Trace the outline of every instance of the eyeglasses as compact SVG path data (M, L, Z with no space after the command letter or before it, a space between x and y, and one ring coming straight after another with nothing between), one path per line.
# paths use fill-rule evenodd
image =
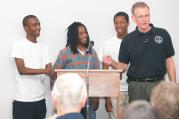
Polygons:
M139 19L148 18L150 17L150 14L145 14L147 15L144 15L134 16Z

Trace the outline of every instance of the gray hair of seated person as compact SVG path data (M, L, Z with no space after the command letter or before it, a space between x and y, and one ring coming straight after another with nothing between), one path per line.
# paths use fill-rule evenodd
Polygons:
M123 118L121 119L160 119L159 113L157 111L149 102L142 100L137 100L139 101L135 101L129 104L129 105L124 112L123 116L122 116Z
M52 96L55 96L57 100L60 104L60 106L67 108L72 108L77 107L79 106L81 101L85 98L87 97L87 93L86 86L85 82L81 79L79 75L74 73L66 73L68 74L63 74L59 76L55 82L52 92Z
M176 83L163 81L164 82L162 82L153 89L152 92L150 100L151 104L159 111L161 119L179 119L179 85L177 84Z

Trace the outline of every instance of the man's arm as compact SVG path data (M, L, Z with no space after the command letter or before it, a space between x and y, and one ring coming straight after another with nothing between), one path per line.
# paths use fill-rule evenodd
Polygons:
M50 63L46 65L46 69L50 69L50 71L46 74L52 79L56 79L57 78L57 74L52 67L51 63Z
M45 74L50 76L52 71L52 69L51 64L47 64L45 69L34 69L25 67L24 60L20 58L15 58L15 64L16 62L17 69L21 76L22 75L34 75L41 74Z
M127 70L128 66L129 65L121 62L117 62L113 60L112 59L111 66L116 69L120 69L124 72Z
M103 63L109 65L110 65L115 69L120 69L125 72L127 70L128 66L129 65L121 62L117 62L112 59L111 56L104 56L103 59Z
M175 82L176 82L176 72L175 65L174 61L172 57L170 57L166 59L166 67L167 71L170 81Z

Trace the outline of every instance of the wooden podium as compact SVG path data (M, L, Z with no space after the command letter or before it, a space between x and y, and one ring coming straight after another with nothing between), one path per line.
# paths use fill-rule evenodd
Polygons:
M89 83L89 93L88 91L89 97L116 97L117 101L117 119L119 119L120 115L120 80L122 76L122 71L120 70L88 70L88 73L87 70L79 69L80 70L73 69L67 70L69 69L55 69L55 70L57 73L57 77L62 74L67 73L75 73L79 74L81 78L83 78L86 83L90 82ZM89 79L88 81L86 80Z

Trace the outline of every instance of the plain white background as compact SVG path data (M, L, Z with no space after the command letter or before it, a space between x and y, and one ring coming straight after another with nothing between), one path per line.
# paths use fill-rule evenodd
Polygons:
M57 55L60 49L64 48L66 41L66 29L68 25L75 21L79 21L85 24L88 30L90 37L95 43L94 49L95 48L97 52L101 43L114 35L115 31L113 27L113 15L119 11L123 11L128 13L131 18L131 14L130 10L132 5L137 0L0 0L0 42L0 55L1 59L0 66L1 66L0 71L1 76L0 81L0 119L12 119L12 109L13 89L13 85L15 74L13 69L14 67L13 60L14 59L10 58L11 47L14 41L21 39L25 34L22 25L22 21L23 17L27 15L32 14L36 15L40 20L42 29L41 31L41 35L38 40L42 42L48 46L52 55L53 61L55 61ZM179 70L179 54L178 56L179 47L177 45L179 38L179 34L177 28L179 25L179 17L177 12L179 11L178 0L143 0L151 7L151 22L156 26L164 28L168 30L172 38L173 43L176 53L175 57L176 65L176 69ZM100 109L98 117L102 119L106 119L107 118L103 111ZM130 22L129 32L135 28L133 21ZM179 76L177 73L177 79Z

